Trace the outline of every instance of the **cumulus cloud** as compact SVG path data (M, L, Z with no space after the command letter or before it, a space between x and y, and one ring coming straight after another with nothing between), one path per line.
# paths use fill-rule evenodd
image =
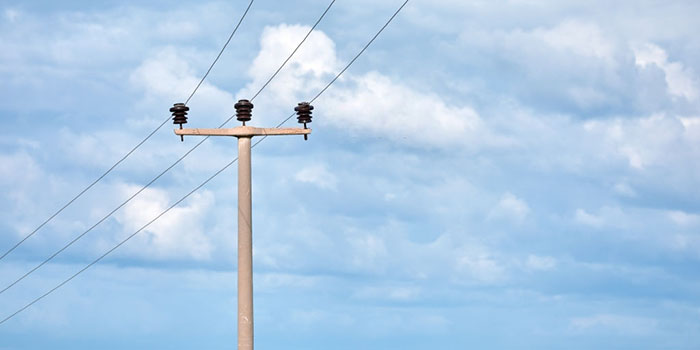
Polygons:
M582 125L587 134L595 137L605 145L607 155L616 153L626 159L630 167L641 170L651 167L678 161L680 157L674 156L681 154L691 156L700 151L693 140L699 128L692 124L685 125L680 118L661 114L656 114L648 117L629 120L620 118L616 119L586 122ZM677 166L683 166L680 162Z
M190 95L201 79L188 62L179 54L175 48L170 47L159 50L152 56L144 60L131 74L129 78L132 86L144 92L146 101L161 100L184 102L184 98ZM232 94L222 90L206 81L197 89L197 106L189 113L195 115L205 123L209 121L219 121L211 117L220 115L222 111L231 112L234 101ZM207 127L218 127L218 124Z
M255 259L263 266L284 271L331 271L335 273L368 276L383 276L398 280L417 281L427 280L446 281L462 286L498 284L508 280L511 269L516 267L487 244L482 237L464 232L443 233L427 241L415 242L409 234L407 225L393 220L387 220L378 225L367 226L364 218L352 216L344 218L324 218L298 212L284 219L291 229L266 230L257 236L255 246ZM340 219L344 224L338 228L333 223ZM424 229L415 228L425 234Z
M635 62L638 66L643 67L653 64L664 71L668 92L675 97L681 97L693 101L698 99L700 93L697 81L692 71L679 62L670 62L666 51L653 43L648 43L634 47L635 58Z
M323 111L323 122L337 128L355 133L366 133L398 142L418 146L445 147L453 145L478 144L487 142L479 115L472 107L451 105L434 93L418 91L377 72L370 72L359 76L347 71L341 78L317 103L317 111ZM293 106L294 101L306 99L318 92L341 68L336 52L335 43L319 30L313 32L304 45L268 88L275 97L271 102L283 107ZM244 96L254 93L254 88L262 85L280 64L277 58L287 56L310 28L305 26L283 24L275 27L266 27L261 38L261 49L254 61L249 72L253 81L237 95Z
M559 111L574 112L586 115L593 111L598 113L617 106L622 101L630 98L631 92L621 89L625 82L624 50L620 50L615 38L611 38L605 29L592 21L572 19L564 19L548 25L540 24L532 27L498 28L465 28L456 44L455 56L468 68L477 70L483 69L496 78L487 78L481 83L487 91L473 91L472 94L494 96L505 94L544 111ZM494 56L500 61L487 64L482 61L492 62ZM470 53L470 57L462 58L465 51Z
M454 280L468 284L472 284L477 280L477 284L486 283L488 284L500 281L505 278L505 269L497 259L489 253L477 251L470 249L459 256L456 262L456 266L457 270L463 273L462 277Z
M614 174L607 187L619 195L631 198L641 197L639 178L633 174L645 174L644 181L655 181L654 169L670 162L676 166L685 166L676 162L693 153L694 119L658 114L645 117L584 120L557 115L541 115L517 103L508 103L508 109L489 110L489 115L481 115L474 107L449 102L434 94L425 94L398 79L376 72L359 74L346 73L346 78L333 86L319 102L316 110L323 110L324 117L318 125L355 133L365 133L388 139L398 145L411 147L468 149L473 147L486 152L505 149L518 152L518 160L546 172L573 171L579 174L606 172ZM452 234L445 234L428 244L415 244L396 237L376 233L344 237L345 241L326 237L323 230L306 230L305 234L321 239L317 243L322 246L311 249L336 251L345 244L351 248L343 258L353 262L353 269L369 273L382 273L397 266L390 252L400 251L402 256L416 254L436 263L429 266L408 265L398 269L407 275L421 278L442 274L433 265L449 266L451 280L475 283L499 283L507 279L513 265L482 243L475 243L476 249L458 243L448 244L454 238ZM618 50L598 26L584 22L569 21L549 29L536 29L529 34L554 50L595 60L605 60L618 57ZM595 229L614 228L625 230L632 217L615 205L603 206L595 210L580 208L574 202L572 224ZM483 214L490 222L507 221L521 223L527 218L541 219L524 199L509 192L496 195L497 201ZM282 245L276 243L257 252L272 266L282 266L299 249L309 249L308 244L290 241ZM523 263L530 270L544 270L557 268L557 259L532 255ZM320 179L327 177L322 166L296 172L295 180L315 178L319 187L333 188L332 182L324 185ZM290 76L298 78L298 83L287 85L287 95L295 95L304 81L316 82L315 69L308 68ZM572 47L560 39L576 31L582 39L580 45ZM332 42L322 40L318 49L333 53L322 57L336 57ZM683 145L682 156L671 158L665 156L670 152L677 152L679 144ZM495 162L514 164L497 154L490 153ZM381 197L391 206L395 200L395 193ZM274 32L289 30L285 25L267 30ZM426 115L435 118L429 126L424 122ZM321 259L329 258L327 254L311 253ZM637 173L628 173L624 165ZM369 112L365 106L373 106ZM327 103L329 108L320 108ZM293 71L301 68L292 66Z
M208 235L204 232L202 220L206 217L206 213L211 207L214 201L212 193L205 191L192 196L187 204L175 207L140 233L127 249L129 253L144 258L157 260L164 259L185 260L183 259L208 260L214 248ZM170 206L174 200L165 190L149 188L144 191L137 197L126 205L114 218L123 226L125 234L130 234L139 229ZM141 186L129 185L121 185L121 191L129 196L138 190Z
M613 63L615 46L606 38L600 27L593 23L574 20L566 20L551 28L539 28L533 31L534 35L555 49L568 50L578 55L594 57Z
M486 2L451 1L439 6L405 8L418 19L410 26L386 31L362 58L316 102L314 127L324 132L304 152L314 162L301 166L300 157L278 157L288 176L278 183L261 182L256 197L255 261L264 302L286 305L289 330L299 323L311 329L361 324L363 332L370 328L414 330L436 325L453 330L464 324L463 311L477 302L490 319L499 319L492 305L516 296L503 319L515 323L512 313L538 298L523 299L518 289L542 290L541 300L557 300L556 313L543 304L538 316L556 319L568 299L540 280L557 276L551 283L577 293L577 310L590 308L588 295L604 296L609 312L570 318L569 331L634 333L648 325L643 316L625 316L624 303L639 289L656 293L648 304L658 304L657 295L672 294L678 304L690 305L692 316L672 316L686 322L696 316L693 287L685 287L688 267L698 261L697 202L700 119L685 103L698 98L697 69L687 37L679 37L675 26L650 25L650 16L607 21L564 2L535 3L521 0L493 6ZM36 68L28 57L46 57L52 73L57 65L75 74L91 64L130 84L126 104L158 105L159 118L165 109L159 100L180 101L193 88L212 56L204 42L218 36L207 30L207 22L229 23L232 12L214 6L171 27L186 8L149 18L141 10L34 20L23 13L13 23L46 23L36 36L10 30L7 49L0 54L10 90L28 75L14 71L20 65ZM232 250L219 250L219 239L234 248L235 196L229 182L184 203L122 248L120 255L163 263L186 259L204 267L219 259L230 269ZM298 101L311 98L342 66L360 34L332 30L316 32L256 102L256 123L267 126L287 116ZM306 33L308 26L282 24L265 27L258 46L245 49L254 56L245 87L232 95L208 81L200 90L193 113L212 120L201 125L216 126L222 109L229 113L235 97L251 97ZM40 144L32 160L0 158L11 168L0 168L4 189L29 180L20 174L43 166L43 159L56 159L55 179L66 180L65 163L77 161L86 166L105 165L105 158L94 159L94 148L116 157L127 135L81 130L76 123L55 139L61 146ZM112 240L100 240L100 252L165 209L174 199L164 177L162 187L145 192L105 226ZM133 193L138 169L156 166L173 144L160 143L132 159L135 168L120 167L120 197ZM193 168L213 172L233 155L206 145L184 165L188 174L175 173L175 183L198 181ZM324 307L349 303L356 313L289 305L304 299L287 294L293 289L320 290L330 296ZM657 38L634 37L629 20L644 22ZM404 310L399 315L380 310L370 322L365 315L374 302ZM203 289L213 274L195 271L186 283ZM594 264L601 255L622 265L603 273ZM640 273L635 264L648 257L656 274ZM136 115L128 125L146 126L149 119ZM92 88L71 95L86 101L92 97ZM616 288L620 280L634 280L634 289ZM232 64L225 55L219 65L247 67L251 62ZM566 261L559 255L590 261L589 266ZM629 42L658 43L633 51ZM18 113L11 127L24 125L25 114ZM442 29L421 34L417 29L432 25ZM231 286L227 285L220 299L229 303ZM260 162L259 176L275 173ZM600 1L582 6L599 13ZM36 122L36 129L54 133L55 129ZM79 74L97 86L93 72ZM407 46L404 33L420 35ZM174 262L173 281L184 271ZM274 298L265 292L276 289L284 297ZM63 113L54 120L75 122ZM218 278L232 282L230 270ZM88 199L90 208L105 199ZM641 102L647 96L656 101L648 106ZM102 139L120 139L102 147ZM590 278L579 278L580 271L590 272ZM103 273L116 276L121 267ZM131 280L139 291L143 281ZM32 84L45 72L38 69ZM75 149L66 161L65 149ZM124 52L122 42L134 43ZM48 57L37 51L47 46ZM327 191L308 191L311 185ZM410 318L412 327L401 328Z
M377 72L372 72L359 76L352 76L350 86L335 88L323 101L322 105L327 107L328 122L335 127L349 130L355 133L368 133L408 145L439 147L460 146L485 143L486 139L482 121L477 112L471 107L450 105L439 96L433 93L421 92L397 82Z
M335 50L335 44L326 34L319 30L314 30L302 46L268 86L263 94L264 102L256 106L257 115L261 116L263 122L278 122L277 118L269 121L267 114L278 115L279 108L290 112L297 102L308 100L321 89L332 76L340 70L340 65ZM236 94L241 98L252 98L293 51L309 30L310 26L281 24L277 26L269 26L264 29L260 39L260 50L247 71L251 81Z
M143 88L146 93L165 97L173 100L186 95L191 91L191 87L196 86L198 81L188 63L178 55L174 48L163 49L152 57L147 59L131 74L130 79L133 84Z

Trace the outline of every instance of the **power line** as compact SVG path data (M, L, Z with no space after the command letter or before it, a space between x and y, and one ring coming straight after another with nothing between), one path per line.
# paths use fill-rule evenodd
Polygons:
M405 0L405 1L388 20L372 38L358 53L329 83L312 99L308 102L310 103L313 102L327 90L364 52L393 20L408 2L410 0ZM292 114L276 127L278 127L285 123L292 118L294 114Z
M144 229L157 220L206 184L234 163L238 159L236 158L205 181L187 194L164 211L126 238L99 257L73 275L42 295L4 319L0 323L1 324L5 322L53 292L64 285L95 264L139 233Z
M251 0L242 16L230 35L222 48L208 69L195 88L187 99L184 104L186 105L194 95L209 74L214 66L216 64L228 45L241 24L243 20L246 16L254 1L255 0Z
M74 274L67 279L18 310L0 321L0 325L7 321L58 289L100 261L115 250L117 249L179 204L208 183L217 176L224 171L239 159L235 158L207 179L154 218L136 231L96 259ZM374 36L352 60L310 101L316 100L323 93L342 75L385 29L410 0L405 0L404 2ZM277 126L278 127L282 125L291 118L295 114L292 114ZM267 137L263 137L250 147L256 146Z
M11 288L47 263L54 259L59 254L72 245L107 219L124 206L149 187L156 181L178 164L192 152L196 149L210 137L208 135L199 142L168 167L160 173L149 182L107 214L86 230L36 266L14 281L2 289L0 295ZM316 22L292 52L271 77L255 95L257 97L294 55L327 13L336 0L332 0L328 6ZM218 127L221 128L231 120L236 115L232 115Z
M250 100L254 100L262 91L276 76L302 45L310 35L326 14L330 9L336 0L333 0L328 6L321 16L307 33L306 35L289 56L275 72L258 91L254 95Z
M106 171L81 191L30 233L24 237L7 251L0 256L0 261L22 244L58 215L91 188L106 176L148 140L170 120L170 117L168 117L142 140ZM217 62L231 40L237 31L240 25L247 14L254 1L255 0L251 0L242 16L219 53L208 69L206 73L199 82L188 98L186 104L189 102Z
M224 171L239 159L235 158L203 182L158 215L146 224L120 242L102 255L61 283L7 317L0 322L2 324L50 294L64 285L117 249L179 204L208 183L217 176ZM407 4L409 0L404 2L374 36L352 60L310 101L316 100L319 97L348 69L382 32L403 8ZM280 123L277 127L282 125L291 118L295 114L292 114ZM263 137L250 147L255 147L267 137Z
M393 20L403 8L410 0L405 0L404 2L395 12L389 19L380 29L353 58L326 86L309 101L309 103L313 103L317 99L345 72L366 50L383 31ZM292 113L275 127L278 128L284 124L296 114ZM250 148L254 147L269 136L263 136L255 143Z
M76 242L99 225L134 198L142 192L176 165L203 143L204 139L198 143L198 144L183 155L178 160L163 171L130 197L98 221L85 231L76 237L57 251L26 273L4 288L0 291L0 295L40 268Z

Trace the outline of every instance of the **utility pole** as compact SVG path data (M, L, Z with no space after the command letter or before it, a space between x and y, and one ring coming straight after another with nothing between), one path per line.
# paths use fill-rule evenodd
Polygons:
M247 126L244 124L251 119L253 104L247 100L240 100L235 105L237 120L242 121L242 126L231 128L203 129L183 129L182 124L187 123L186 113L190 109L181 103L177 103L170 110L173 114L174 124L180 124L180 129L174 129L176 135L180 135L183 141L185 135L214 136L230 136L238 138L238 324L238 350L253 350L254 339L253 324L253 291L252 268L252 234L251 157L251 139L256 136L291 135L304 135L305 140L311 131L306 124L311 122L311 113L313 106L305 102L299 103L295 109L299 123L303 124L305 128L259 128Z

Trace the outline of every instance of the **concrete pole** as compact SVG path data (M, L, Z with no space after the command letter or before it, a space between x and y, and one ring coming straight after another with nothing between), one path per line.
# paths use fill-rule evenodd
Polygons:
M224 136L233 136L238 138L238 269L238 350L253 350L254 338L253 313L252 249L252 231L251 147L251 139L255 136L292 135L307 135L311 133L311 129L290 128L259 128L247 126L240 126L235 128L221 129L174 129L175 135Z
M253 292L252 269L252 236L251 161L251 136L238 137L238 350L253 350L254 335L253 322Z

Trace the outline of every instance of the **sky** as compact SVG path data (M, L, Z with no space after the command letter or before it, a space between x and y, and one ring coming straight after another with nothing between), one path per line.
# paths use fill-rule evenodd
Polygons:
M352 67L315 101L311 136L268 138L252 150L255 332L257 349L700 349L700 46L697 1L412 0ZM169 116L168 108L185 100L215 58L249 1L4 1L0 2L0 250L4 253L104 172ZM109 256L34 305L0 325L0 349L236 349L236 169L233 165ZM217 64L190 102L188 128L215 128L232 115L236 100L251 97L286 58L325 9L330 1L256 1ZM80 240L0 296L0 319L9 315L68 278L159 214L236 157L235 139L213 137ZM310 100L351 60L404 1L338 0L290 62L256 100L251 125L271 128L289 116L298 102ZM112 172L0 262L0 288L4 288L104 217L201 140L193 136L180 141L169 122Z

